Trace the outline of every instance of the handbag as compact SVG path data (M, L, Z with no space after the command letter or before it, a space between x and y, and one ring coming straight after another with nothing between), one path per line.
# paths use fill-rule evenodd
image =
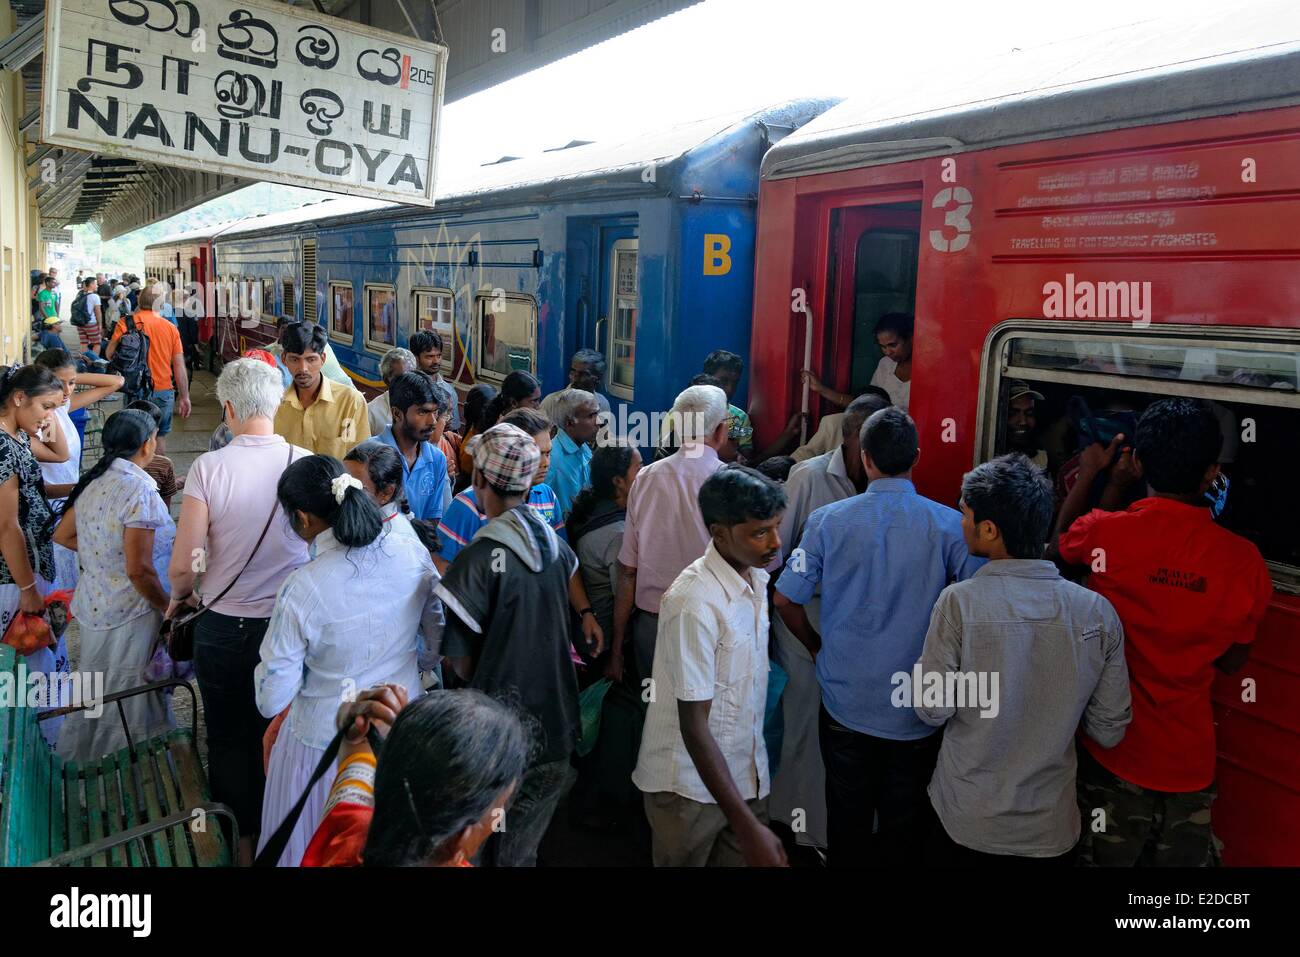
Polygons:
M257 541L245 564L225 588L209 603L199 605L191 610L163 620L159 628L158 643L163 645L173 662L188 662L193 660L196 622L211 606L219 602L231 589L250 565L265 538L279 506L278 501L273 503L272 509ZM290 443L288 465L292 463L293 447ZM181 602L190 597L191 593L183 597Z

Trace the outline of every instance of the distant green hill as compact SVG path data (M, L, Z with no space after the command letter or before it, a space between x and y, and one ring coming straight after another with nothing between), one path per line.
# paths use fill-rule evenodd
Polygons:
M273 213L295 208L309 202L318 201L335 195L319 191L268 183L258 183L210 201L178 215L124 235L108 242L101 242L97 226L87 225L73 227L77 237L76 251L71 251L70 261L88 270L112 273L129 272L143 274L143 253L146 246L166 236L260 213Z

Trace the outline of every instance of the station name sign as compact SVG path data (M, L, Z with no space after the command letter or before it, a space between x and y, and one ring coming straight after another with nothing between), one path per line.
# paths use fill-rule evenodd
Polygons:
M40 240L46 244L70 245L75 243L75 235L73 231L56 227L42 226L40 229Z
M446 71L447 48L266 0L49 0L45 42L42 141L129 159L421 205L433 205L438 129Z

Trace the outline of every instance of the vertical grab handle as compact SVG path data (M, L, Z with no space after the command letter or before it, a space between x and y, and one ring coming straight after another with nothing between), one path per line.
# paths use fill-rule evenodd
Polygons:
M802 309L805 319L805 327L804 348L803 369L811 369L813 334L813 318L810 308L805 304ZM800 446L807 443L808 418L810 403L810 390L809 383L801 376L802 389L801 400L801 410L802 416Z

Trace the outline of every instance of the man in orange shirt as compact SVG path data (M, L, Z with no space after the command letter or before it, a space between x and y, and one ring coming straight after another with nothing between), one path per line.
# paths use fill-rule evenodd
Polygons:
M156 285L140 291L137 310L132 317L135 326L141 329L150 341L147 360L153 383L153 391L149 398L163 413L157 436L158 455L165 454L165 436L171 431L173 410L178 409L182 418L188 418L191 411L187 374L182 343L177 327L151 309L163 293ZM111 359L126 328L126 322L118 322L106 351L106 358Z

